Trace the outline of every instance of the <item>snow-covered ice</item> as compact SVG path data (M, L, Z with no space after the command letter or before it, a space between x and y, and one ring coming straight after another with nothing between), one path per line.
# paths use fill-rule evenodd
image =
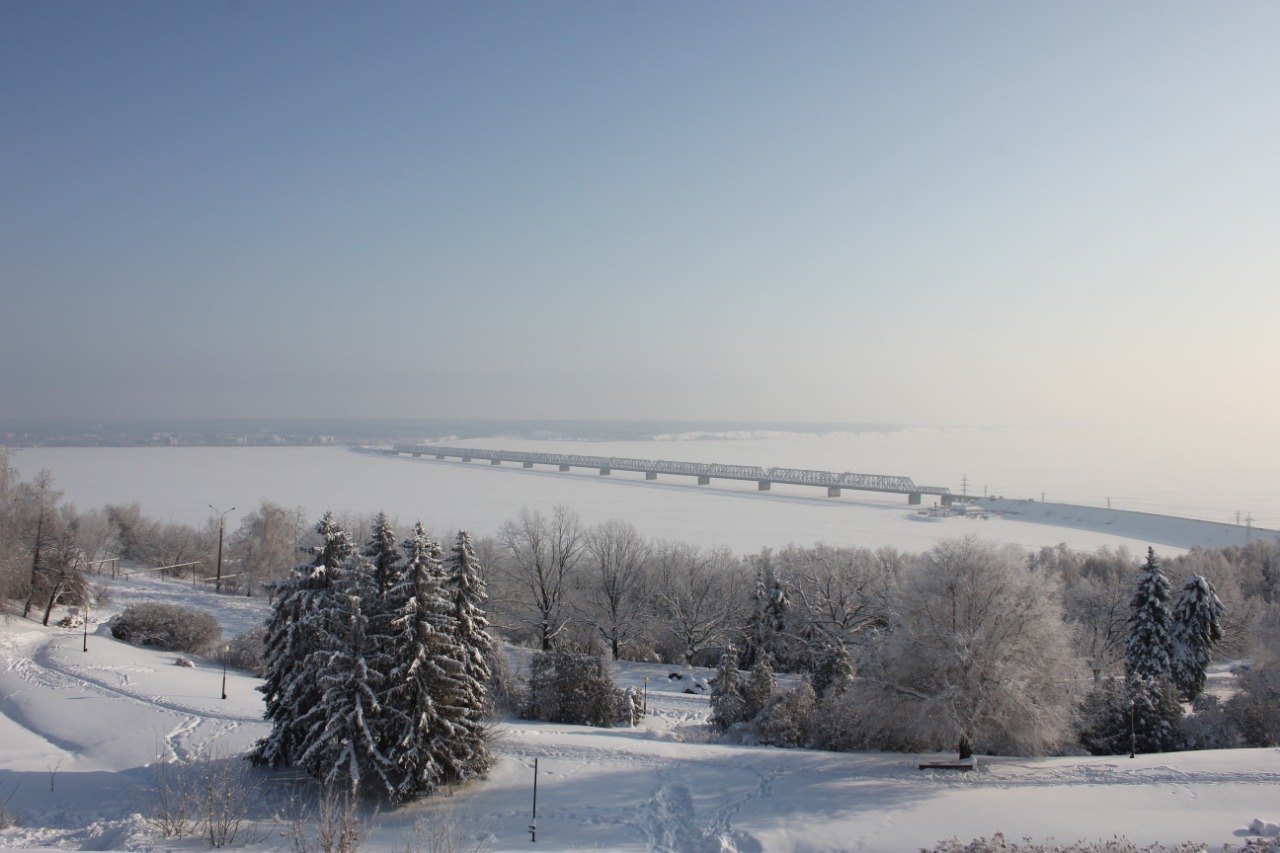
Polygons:
M833 500L819 489L781 485L762 493L751 483L716 480L699 487L690 478L668 477L648 483L638 474L523 469L517 466L370 456L335 447L23 448L12 459L26 478L47 467L67 499L82 509L138 501L144 513L161 520L201 525L210 519L209 505L238 508L226 518L231 527L263 499L302 509L309 525L327 510L365 514L385 511L406 526L420 519L440 536L462 527L486 536L527 507L548 511L559 503L573 508L589 523L622 517L648 536L752 553L763 547L827 544L924 551L939 539L971 534L1033 548L1065 544L1083 550L1124 545L1139 555L1152 543L1168 555L1195 544L1222 545L1155 516L1123 516L1107 508L1203 518L1223 529L1239 508L1255 527L1280 527L1280 499L1272 486L1280 476L1280 458L1273 454L1242 460L1213 443L1205 454L1187 455L1185 444L1167 436L1082 430L915 429L883 433L686 435L636 442L582 442L491 439L453 442L489 448L906 475L920 484L943 485L958 491L967 475L969 493L1036 500L1012 505L1015 514L972 518L930 518L917 514L902 496L851 492ZM1235 541L1275 533L1241 526L1234 529Z

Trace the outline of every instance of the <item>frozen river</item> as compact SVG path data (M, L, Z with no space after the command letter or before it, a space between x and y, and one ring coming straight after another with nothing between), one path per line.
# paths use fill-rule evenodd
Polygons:
M48 468L67 499L82 509L137 501L148 516L199 525L210 517L209 505L238 508L227 519L233 527L239 515L266 498L316 518L324 511L367 513L383 510L407 524L420 519L438 533L464 527L484 536L525 507L546 511L560 503L575 509L588 523L615 517L629 519L646 535L730 548L739 553L813 542L922 550L941 537L971 533L1032 547L1062 543L1088 550L1104 545L1146 548L1146 540L1005 519L924 521L908 507L904 496L848 492L833 500L822 489L780 486L761 494L751 482L717 481L698 487L691 478L669 477L646 483L641 474L574 472L369 456L338 447L180 447L172 448L29 448L16 451L12 459L26 478ZM762 433L680 434L647 441L591 442L448 438L452 444L506 449L903 475L923 484L967 492L1167 514L1266 528L1280 528L1279 454L1261 452L1266 443L1241 435L1139 434L1116 431L953 428L853 433Z

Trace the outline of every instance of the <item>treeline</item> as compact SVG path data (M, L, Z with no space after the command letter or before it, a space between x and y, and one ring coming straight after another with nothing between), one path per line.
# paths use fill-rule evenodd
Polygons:
M1016 684L1012 660L995 652L1018 648L1022 665L1043 676L1042 695L1023 689L1029 705L991 706L989 716L1013 721L999 729L974 726L967 744L980 751L1045 752L1082 740L1098 749L1127 749L1129 690L1124 657L1133 632L1133 602L1144 561L1122 549L1080 553L1063 546L1031 552L979 542L944 543L924 554L816 544L748 555L645 537L623 519L588 526L568 507L545 513L528 509L472 544L489 593L488 616L493 630L508 642L546 651L563 649L607 658L717 667L729 649L744 677L759 665L773 672L803 674L818 703L843 672L867 691L841 715L830 709L825 719L856 721L806 741L833 746L952 747L961 742L956 729L907 728L894 720L935 718L936 697L963 675L1003 688ZM0 583L12 609L38 616L55 601L76 604L86 593L81 571L106 555L154 566L193 562L198 577L213 577L219 543L216 515L202 528L155 523L130 504L82 513L63 504L47 471L24 483L6 463L0 485ZM1280 543L1263 539L1242 547L1194 551L1159 563L1171 586L1169 609L1188 579L1199 578L1222 608L1216 622L1212 659L1242 661L1234 717L1213 694L1191 698L1175 687L1172 703L1149 701L1166 717L1158 747L1280 743L1280 694L1275 660L1280 644ZM264 501L226 534L222 591L263 596L289 578L301 552L324 544L302 512ZM335 520L357 542L368 541L377 526L373 517L342 515ZM774 690L762 672L753 702L763 710ZM998 667L978 666L976 650L985 643ZM958 675L938 663L949 656L965 663ZM1109 716L1116 731L1107 736L1098 720ZM425 530L434 541L450 541L452 534ZM931 645L938 655L908 653ZM1035 637L1030 647L1011 640Z

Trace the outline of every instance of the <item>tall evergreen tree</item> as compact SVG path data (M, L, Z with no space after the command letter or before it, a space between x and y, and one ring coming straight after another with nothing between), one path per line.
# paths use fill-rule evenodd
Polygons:
M852 684L855 674L852 660L847 646L842 643L828 643L815 658L809 678L815 697L821 699L830 691L834 696L842 693Z
M468 709L462 696L465 652L459 646L452 623L450 603L445 596L441 549L418 523L412 536L403 543L406 560L401 580L388 595L388 612L394 661L390 669L383 703L394 714L393 727L388 733L387 752L397 764L400 777L398 796L407 797L432 791L439 784L461 780L473 774L468 741Z
M307 731L298 718L305 710L320 702L321 694L314 672L310 671L311 654L321 648L317 626L332 606L332 584L343 562L351 555L353 548L349 537L327 511L315 528L321 537L321 545L307 551L313 555L311 561L294 567L289 578L276 584L274 603L264 640L264 683L257 688L265 697L265 718L272 723L272 730L257 743L251 758L255 764L277 767L286 766L297 760L306 749Z
M463 529L458 534L443 573L443 593L447 606L443 627L453 638L451 654L456 655L457 670L453 669L454 661L450 659L450 699L447 705L456 732L448 747L449 759L446 763L451 781L463 781L481 774L491 766L492 758L488 750L490 705L486 687L491 675L487 660L493 649L493 641L488 632L488 620L484 609L487 593L470 535Z
M306 669L314 679L320 701L301 710L297 723L305 733L297 763L326 784L347 787L353 796L365 786L393 797L397 793L396 768L382 750L388 720L379 698L385 681L386 649L371 639L369 610L376 607L379 599L371 562L352 556L334 580L328 608L310 622L316 648L307 656Z
M1146 562L1140 573L1135 591L1130 603L1129 632L1125 653L1126 677L1131 680L1139 677L1158 681L1169 679L1171 674L1170 659L1171 641L1170 584L1162 572L1153 548L1149 547Z
M744 705L742 716L743 720L751 720L765 707L776 686L776 677L770 661L770 656L767 654L760 657L752 668L741 688L741 693Z
M371 563L377 589L380 594L386 592L399 581L401 554L394 529L384 512L379 512L374 520L372 531L362 553Z
M467 689L473 693L476 708L482 710L488 705L484 693L491 676L488 660L494 649L493 640L488 631L489 624L484 605L488 598L486 586L481 575L481 566L476 556L469 531L460 530L445 568L444 591L449 604L456 638L465 654L464 672L468 682Z
M722 730L726 729L744 719L746 704L742 694L743 685L738 663L737 651L731 644L721 656L710 696L711 713L710 722Z
M1221 621L1225 608L1208 580L1202 576L1196 575L1186 580L1172 613L1171 640L1171 677L1183 701L1192 701L1203 691L1207 669L1211 661L1213 646L1223 638Z
M764 655L770 655L775 660L784 662L790 658L786 646L786 618L790 604L785 587L774 571L771 555L767 549L758 557L752 558L757 564L756 582L752 594L752 610L746 647L739 661L740 666L754 666Z

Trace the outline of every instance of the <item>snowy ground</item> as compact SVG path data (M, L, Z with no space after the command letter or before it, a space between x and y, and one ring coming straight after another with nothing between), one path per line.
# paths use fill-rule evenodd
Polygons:
M710 851L914 851L954 835L965 839L994 833L1066 840L1124 835L1135 841L1242 842L1253 819L1280 821L1280 750L1239 750L1128 757L1025 759L984 757L975 773L919 771L916 764L929 756L871 753L844 754L721 745L709 742L706 697L681 693L688 680L669 681L669 668L624 663L615 672L620 685L647 689L650 716L637 728L608 730L511 720L502 723L498 765L485 781L455 793L377 814L367 849L403 850L416 820L451 816L489 839L496 851L528 850L534 760L539 766L537 849L699 852ZM160 840L145 821L157 757L218 757L240 752L265 732L255 678L229 671L224 701L220 666L198 659L194 668L177 667L174 654L140 649L115 641L99 621L88 635L88 653L81 631L51 628L15 618L0 624L0 797L22 823L0 833L0 846L109 850L203 849L199 839ZM266 613L262 600L219 597L181 583L137 579L116 582L114 599L100 619L136 600L176 600L216 611L229 634L243 630ZM289 850L275 817L289 820L294 779L261 771L253 851Z

